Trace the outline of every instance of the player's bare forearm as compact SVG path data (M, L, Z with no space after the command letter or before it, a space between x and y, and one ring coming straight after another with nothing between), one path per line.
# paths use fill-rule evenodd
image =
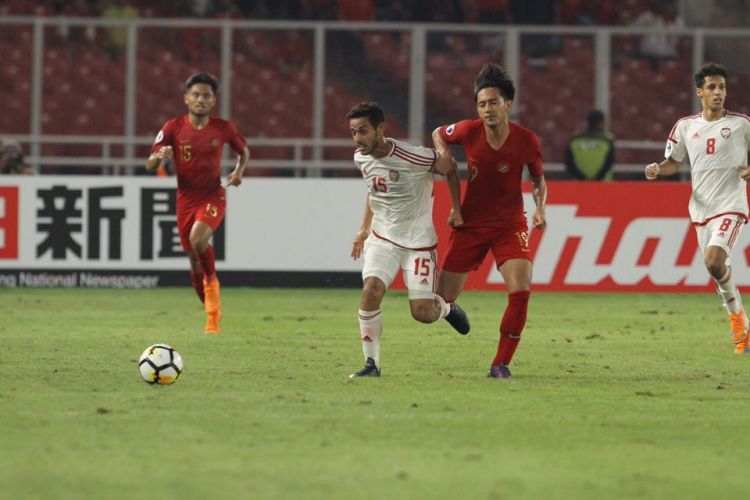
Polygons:
M449 216L448 223L451 227L457 227L462 226L464 222L461 211L460 190L460 181L457 170L455 170L446 176L446 180L449 188L451 200L451 211Z
M442 156L452 158L453 156L451 151L449 147L442 138L438 127L432 131L432 138L434 147Z
M369 233L373 216L372 210L370 206L370 198L369 193L366 199L365 211L362 224L359 231L365 231Z
M647 180L654 180L659 177L669 176L675 174L679 169L680 163L674 160L670 157L659 163L654 163L650 164L645 167L645 176Z
M366 202L364 218L360 230L356 233L352 243L351 257L355 260L359 258L362 255L365 241L369 235L373 214L369 204L369 193Z
M146 167L147 171L151 171L157 168L163 161L165 162L171 160L173 156L173 151L171 146L162 146L148 157L145 167Z
M532 222L537 229L543 229L546 225L546 214L545 216L547 193L547 185L544 176L532 177L532 194L536 207Z
M455 160L452 155L448 155L441 153L438 150L437 154L438 156L433 167L432 171L439 174L448 177L451 173L455 173L457 169L457 165Z
M249 162L250 156L249 150L246 146L240 153L240 155L238 156L235 168L229 175L227 179L227 186L238 186L241 184L244 171Z
M161 162L161 160L155 152L154 154L150 155L147 160L145 166L146 170L148 171L152 171L156 169L159 165Z

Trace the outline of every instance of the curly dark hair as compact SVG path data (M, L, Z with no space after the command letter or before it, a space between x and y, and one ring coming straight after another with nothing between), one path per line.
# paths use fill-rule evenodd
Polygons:
M185 85L186 90L189 90L193 85L200 84L205 84L209 85L212 89L213 93L216 94L218 90L219 84L218 79L212 75L208 73L195 73L186 80Z
M384 113L380 105L375 102L361 102L352 108L347 115L347 119L352 119L365 117L369 120L373 127L376 127L385 121Z
M506 100L513 101L515 94L515 88L513 82L506 71L499 65L495 63L487 63L482 68L474 80L474 92L475 102L479 91L485 88L492 87L498 88Z
M700 71L694 75L695 82L697 88L701 88L704 84L707 77L714 76L722 76L726 79L728 77L728 73L725 67L717 63L710 62L705 64L701 67Z

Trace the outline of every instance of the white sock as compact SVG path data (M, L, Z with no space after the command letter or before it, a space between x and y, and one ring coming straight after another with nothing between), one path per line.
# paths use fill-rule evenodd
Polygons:
M434 294L435 300L438 304L441 310L438 319L442 319L446 317L450 312L450 306L440 295Z
M721 296L724 306L729 313L736 313L742 311L742 304L739 295L739 291L735 285L731 275L731 268L727 268L727 271L723 277L715 281L717 288L717 293Z
M370 358L374 360L377 367L379 367L380 345L380 341L382 329L382 318L380 310L370 311L364 311L359 309L358 313L363 352L365 359Z

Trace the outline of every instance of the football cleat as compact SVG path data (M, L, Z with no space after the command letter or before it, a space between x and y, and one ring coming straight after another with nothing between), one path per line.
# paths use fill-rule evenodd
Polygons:
M749 351L748 346L748 331L745 327L745 315L743 311L736 313L730 313L730 326L733 338L733 342L735 345L735 354L743 354Z
M491 367L488 373L488 378L507 379L511 379L511 373L508 366L502 363L498 365Z
M220 311L212 313L207 313L207 318L204 333L208 335L218 335L220 332L220 322L224 314Z
M358 371L349 375L349 380L357 377L380 377L380 370L376 365L374 360L368 357L364 367Z
M454 302L449 303L450 311L444 319L461 335L467 335L470 330L470 323L467 315L463 309Z

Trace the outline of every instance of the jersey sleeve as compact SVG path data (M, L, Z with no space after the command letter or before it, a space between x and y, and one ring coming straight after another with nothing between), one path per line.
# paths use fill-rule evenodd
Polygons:
M684 137L684 131L688 122L686 119L681 121L677 122L668 136L665 148L664 157L668 159L671 158L677 162L682 162L687 152Z
M541 146L540 141L537 135L533 133L529 133L529 157L526 162L531 176L535 178L543 177L543 157L541 151Z
M162 146L174 146L173 144L174 124L172 119L164 124L156 136L152 145L150 153L154 153L158 151Z
M394 145L394 150L393 154L403 159L416 169L421 170L431 170L434 168L438 155L435 149L399 142Z
M462 121L448 125L441 126L439 129L440 137L448 144L462 144L465 137L471 121L469 120L462 120Z
M235 152L235 153L240 154L247 145L245 138L240 134L236 126L233 122L229 121L227 123L225 140Z

